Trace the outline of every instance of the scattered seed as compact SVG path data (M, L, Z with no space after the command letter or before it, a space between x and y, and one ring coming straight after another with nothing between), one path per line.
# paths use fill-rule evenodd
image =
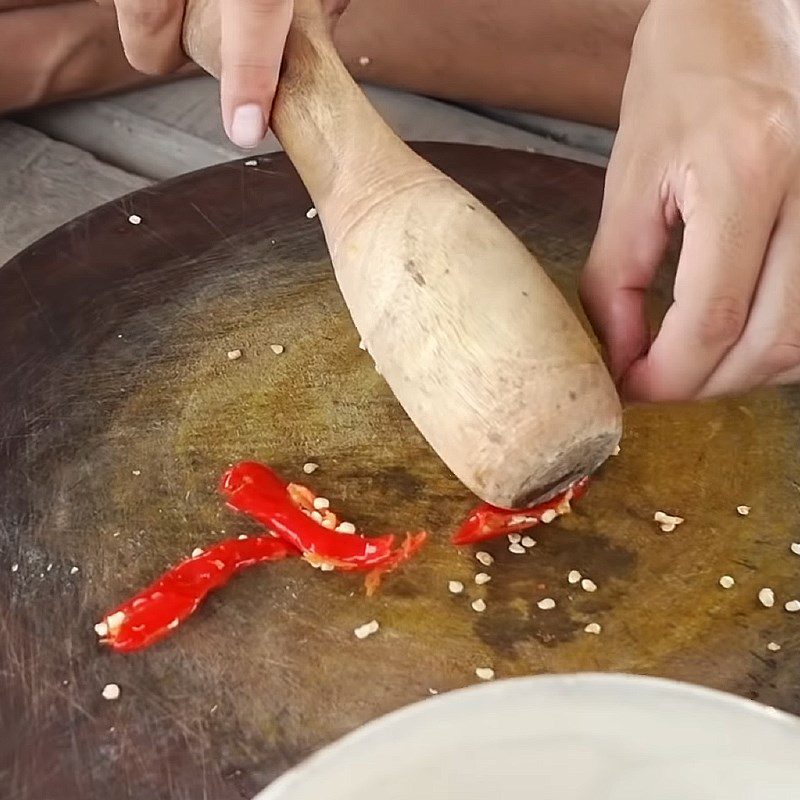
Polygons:
M373 620L354 629L355 636L359 639L364 639L378 631L380 626L376 620Z
M775 602L774 591L770 588L766 587L759 590L758 597L759 601L764 607L769 608L773 607Z
M135 214L131 214L128 218L129 223L133 225L138 225L142 222L142 218L139 215Z
M283 345L277 344L270 344L270 348L274 354L279 355L283 353L285 349Z
M245 166L252 167L257 166L258 162L257 160L253 159L244 162Z
M720 577L719 582L720 586L725 589L730 589L735 585L735 581L733 577L728 575L724 575Z
M576 585L581 581L582 577L581 573L577 570L571 570L568 574L567 578L569 585Z
M524 536L521 541L522 546L525 548L530 548L534 547L537 543L532 537L528 536Z
M321 523L323 519L322 514L318 511L315 510L310 513L310 517L316 522Z
M326 498L321 496L317 497L313 501L313 506L316 510L321 511L330 509L330 501Z
M488 681L494 679L495 673L493 669L489 667L478 667L475 671L476 676L481 680Z
M767 649L772 652L777 652L781 650L781 645L775 642L771 642L767 644Z
M471 606L474 611L481 613L486 610L486 602L481 598L472 601Z
M547 509L541 514L540 518L542 523L548 524L555 520L558 516L558 512L554 509Z
M483 585L491 581L491 576L485 572L481 572L476 574L474 580L477 585Z
M512 544L519 543L523 536L519 533L512 533L507 536L508 541Z
M367 56L362 56L360 57L359 58L359 63L361 66L365 66L369 65L371 59Z
M662 511L656 511L654 515L654 521L659 524L662 532L669 533L675 530L676 527L685 521L682 517L670 515Z
M202 555L205 551L201 548L199 547L195 547L191 553L191 558L195 558Z
M353 534L356 532L356 528L354 524L347 521L343 521L335 528L336 532L347 534Z
M521 544L517 543L509 544L508 550L513 554L525 554L526 550Z
M109 700L115 700L119 698L120 694L120 688L117 684L113 683L109 683L104 686L102 690L102 695L104 699Z
M790 546L790 551L796 555L800 556L800 542L795 542L797 543L792 543Z
M747 516L750 514L751 506L741 505L737 507L737 513L742 516Z
M97 635L101 638L107 636L109 631L107 623L104 620L94 625L94 630Z
M477 561L483 565L487 567L491 566L494 562L494 558L488 552L482 551L478 551L475 555Z
M19 564L18 563L14 563L11 567L11 571L12 573L16 573L17 572L19 568Z
M589 634L599 635L602 629L600 624L595 622L591 622L585 626L584 631Z
M597 590L597 586L592 580L587 578L583 578L580 582L581 587L584 591L592 593Z
M248 535L244 534L240 534L237 538L240 540L244 540L248 538Z
M448 588L451 593L456 594L461 594L464 589L464 585L461 581L452 580L448 582Z
M50 572L52 570L53 564L51 563L49 563L46 568L46 572Z
M240 359L242 355L242 351L239 349L235 349L227 352L227 356L228 360L233 361Z
M437 689L433 688L429 688L428 691L430 695L434 696L439 694L439 692Z
M316 207L312 207L307 210L306 215L307 219L313 219L318 216L317 215L318 213Z
M137 477L141 475L141 470L137 470L139 469L135 470L132 470L132 474Z
M556 607L556 601L552 598L547 597L537 602L538 608L542 610L550 610Z
M787 612L791 613L795 613L800 611L800 600L794 599L785 603L784 607Z
M319 469L319 464L312 462L308 462L303 465L303 473L311 475Z
M621 453L621 449L620 445L617 445L612 452L612 456L617 456Z

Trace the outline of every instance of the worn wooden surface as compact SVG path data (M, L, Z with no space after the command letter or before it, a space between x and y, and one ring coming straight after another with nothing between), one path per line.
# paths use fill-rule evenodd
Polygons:
M55 141L32 129L0 119L0 263L4 263L21 249L58 226L96 206L146 185L148 181L96 160L93 156L70 145Z
M609 463L573 516L534 533L538 543L527 556L511 555L502 541L485 547L496 556L489 585L475 587L473 551L454 549L446 539L472 502L407 421L361 349L333 280L318 222L306 220L307 197L284 156L273 154L254 167L227 164L139 193L81 218L0 269L0 727L0 784L11 798L248 798L295 761L362 723L403 704L476 681L474 667L491 664L499 676L580 670L621 670L695 681L800 712L800 616L783 612L783 601L800 593L799 560L788 544L800 538L799 392L792 388L714 404L630 411L621 455ZM357 576L319 573L298 562L254 569L214 596L173 638L138 656L116 656L98 648L91 625L106 610L203 542L256 529L224 509L214 487L226 464L241 457L263 459L295 479L308 458L323 465L309 482L359 525L374 531L429 527L433 539L419 557L368 601ZM450 145L428 145L421 151L490 206L526 241L570 298L596 222L604 175L594 168L526 154ZM662 535L651 520L656 508L687 518L675 534ZM566 584L571 568L591 577L600 588L593 595ZM356 641L352 629L375 617L381 633ZM755 599L761 586L773 586L779 604L766 610ZM107 702L99 694L108 681L121 685L121 699ZM546 595L557 599L556 609L542 612L535 603ZM465 581L464 596L447 592L449 579ZM582 632L590 620L603 624L600 637ZM737 578L734 590L719 588L722 573ZM488 610L478 615L468 603L484 596ZM749 518L736 515L739 503L753 506ZM231 348L243 349L241 361L226 360ZM132 211L144 218L139 227L125 221ZM273 342L286 345L279 357L268 348Z
M197 77L175 83L139 90L100 100L75 102L26 114L22 119L47 134L73 144L129 171L156 179L164 179L238 157L242 154L227 139L221 126L217 82L210 78ZM605 158L585 149L580 149L453 105L409 93L367 86L365 90L370 100L391 127L404 139L470 143L542 152L550 155L601 164ZM257 153L274 152L281 148L271 134Z

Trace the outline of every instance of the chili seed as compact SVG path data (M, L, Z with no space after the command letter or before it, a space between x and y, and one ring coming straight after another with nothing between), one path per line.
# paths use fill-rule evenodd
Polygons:
M356 532L356 528L354 524L350 522L342 521L335 529L337 532L347 534L353 534Z
M599 635L602 629L600 624L595 622L591 622L585 626L584 631L589 634Z
M371 59L367 56L362 56L360 57L359 58L359 63L361 66L365 66L369 65Z
M131 214L128 218L129 223L133 225L138 225L142 223L142 219L139 215L135 214Z
M79 567L77 566L72 566L70 569L69 574L73 575L78 573L79 571Z
M541 514L540 518L542 523L548 524L555 520L558 516L558 512L553 509L547 509Z
M748 516L751 510L751 507L746 505L741 505L737 507L737 513L742 516Z
M319 464L312 462L308 462L303 465L303 472L310 475L315 472L319 468Z
M521 541L522 546L525 548L531 548L535 546L537 542L529 536L524 536Z
M196 558L204 553L204 551L201 547L198 547L194 548L191 554L191 558Z
M518 543L514 543L509 545L508 550L513 554L524 554L526 551L522 545Z
M795 613L800 611L800 600L794 599L785 603L784 607L787 612L791 613Z
M489 667L478 667L475 671L476 676L481 680L488 681L494 679L495 673L493 669Z
M316 207L312 207L307 210L306 215L307 219L313 219L318 216L317 215L318 213Z
M242 355L242 351L239 349L235 349L227 352L227 356L228 360L233 361L240 359Z
M767 649L772 652L776 652L780 651L781 647L781 645L775 642L771 642L767 644Z
M461 594L464 589L464 585L461 581L452 580L448 582L448 588L451 593L456 594Z
M108 635L108 625L104 620L94 625L94 630L96 634L100 637L104 637Z
M581 587L584 591L591 593L597 591L597 586L592 580L587 578L583 578L580 583Z
M792 543L790 546L790 551L794 554L800 556L800 542L795 542L797 543Z
M569 584L572 585L578 584L581 581L582 577L581 573L577 570L571 570L568 574L567 579Z
M542 610L550 610L556 607L556 603L554 599L548 597L541 600L537 602L538 608Z
M119 698L120 694L120 688L117 684L113 683L109 683L104 686L102 690L102 697L107 700L115 700Z
M364 639L378 631L380 626L376 620L373 620L354 629L355 636L359 639Z
M476 560L484 566L489 567L494 563L494 558L488 552L482 551L478 551L475 555Z
M719 582L720 586L725 589L729 589L733 587L735 583L734 577L728 575L724 575L720 577Z
M509 543L513 544L521 542L522 536L520 533L512 533L507 536Z
M476 574L474 580L477 585L483 585L491 581L491 576L485 572L481 572Z
M486 604L484 600L479 598L471 602L471 606L473 610L479 613L484 612L486 608Z
M270 348L275 355L279 355L283 353L285 349L283 345L279 344L270 344Z
M759 601L764 607L769 608L774 607L775 600L774 591L768 587L764 587L759 591L758 596Z

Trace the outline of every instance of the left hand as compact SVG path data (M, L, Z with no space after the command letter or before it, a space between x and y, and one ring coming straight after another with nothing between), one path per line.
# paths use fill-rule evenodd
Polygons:
M605 347L612 372L626 400L675 401L742 392L761 385L800 382L800 0L651 0L637 32L623 98L619 131L609 165L600 225L582 281L583 303ZM645 319L645 294L664 256L669 229L682 219L685 231L671 305L653 341Z

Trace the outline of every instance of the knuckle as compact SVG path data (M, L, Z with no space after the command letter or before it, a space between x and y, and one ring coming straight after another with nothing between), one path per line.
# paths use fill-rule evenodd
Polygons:
M729 347L738 340L745 326L748 314L748 308L740 299L727 295L718 295L710 300L707 304L704 312L697 322L697 336L701 343L705 345Z

